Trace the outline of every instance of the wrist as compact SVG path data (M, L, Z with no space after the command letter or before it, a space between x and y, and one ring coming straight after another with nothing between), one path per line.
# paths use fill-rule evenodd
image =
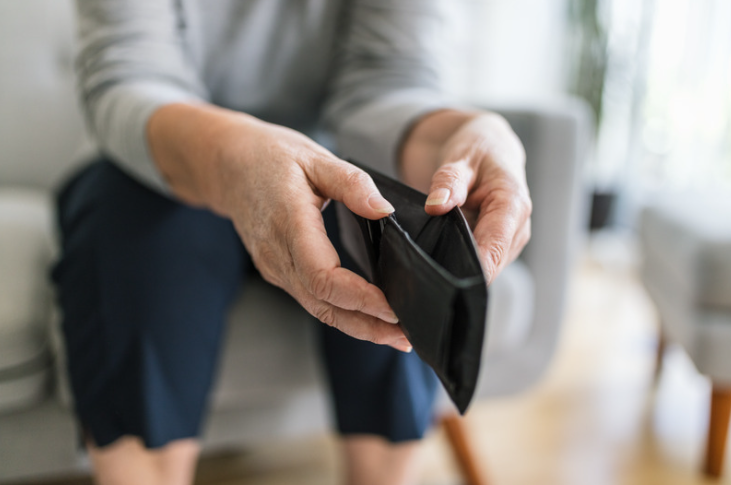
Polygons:
M465 124L485 113L480 111L469 111L446 109L432 112L425 115L416 121L404 137L398 159L398 168L402 179L409 185L423 191L428 189L431 177L438 168L442 160L442 155L444 147L452 136Z
M232 145L242 138L242 134L247 132L242 126L256 119L247 115L207 104L193 104L177 103L163 106L154 112L147 124L147 138L153 160L175 195L188 204L205 207L224 214L226 204L226 164L231 163Z

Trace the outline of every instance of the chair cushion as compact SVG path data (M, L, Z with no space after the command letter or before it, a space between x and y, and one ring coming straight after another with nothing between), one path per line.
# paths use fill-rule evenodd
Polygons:
M42 396L46 387L48 368L48 340L47 331L52 311L52 293L48 277L48 269L53 258L52 231L50 202L48 196L39 191L15 189L2 189L0 196L0 410L37 400Z
M731 310L731 200L723 197L719 199L680 197L673 201L663 201L647 207L642 214L640 229L644 256L643 267L643 277L650 287L672 287L674 295L686 297L696 306Z
M52 294L48 273L53 256L51 212L49 198L41 192L20 189L14 190L0 190L0 278L0 369L16 366L35 357L47 344L46 334L51 313Z
M298 389L310 389L321 386L317 348L316 333L318 322L311 316L288 294L268 284L256 275L251 275L244 290L235 303L230 314L221 365L213 400L215 410L237 408L259 402L270 402L278 397L292 396Z
M11 412L29 407L44 400L48 396L53 374L49 355L45 353L37 359L20 366L0 372L0 414Z

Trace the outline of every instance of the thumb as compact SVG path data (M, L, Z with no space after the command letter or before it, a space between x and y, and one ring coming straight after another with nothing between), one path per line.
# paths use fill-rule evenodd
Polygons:
M342 202L353 212L363 217L374 220L379 219L394 212L394 208L380 193L371 177L366 172L351 164L338 159L326 160L320 159L306 167L305 171L310 181L322 196Z
M462 206L466 201L469 189L473 182L474 174L474 170L466 160L460 160L442 165L433 175L428 197L426 203L426 211L431 215L439 215L444 214L456 206Z

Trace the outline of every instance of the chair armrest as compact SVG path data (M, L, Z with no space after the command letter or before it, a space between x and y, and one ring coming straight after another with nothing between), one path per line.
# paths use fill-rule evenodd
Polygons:
M52 310L52 291L48 275L50 265L54 257L51 201L47 193L35 190L3 188L0 192L0 349L0 368L6 369L26 362L31 358L46 351L48 343L48 328Z
M536 381L547 367L554 352L561 324L572 263L579 247L581 228L588 213L588 191L582 188L583 165L593 136L593 125L588 106L579 100L553 107L521 109L517 108L504 108L492 109L505 117L523 142L526 152L526 174L533 204L532 237L521 257L534 279L535 297L533 313L534 319L525 344L501 360L499 372L490 372L491 362L487 362L487 371L480 377L480 396L508 394L521 391Z

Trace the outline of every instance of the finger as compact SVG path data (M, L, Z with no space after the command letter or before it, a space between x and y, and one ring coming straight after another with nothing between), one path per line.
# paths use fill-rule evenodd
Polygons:
M383 345L387 345L404 352L410 352L412 347L399 326L386 323L381 320L359 312L346 310L316 299L299 283L296 282L290 292L307 311L323 323L333 327L355 338Z
M470 165L467 160L459 160L461 161L450 162L443 165L434 173L426 204L426 211L431 215L440 215L447 212L456 206L460 206L464 204L467 198L468 192L474 181L475 174L474 170Z
M527 219L520 230L518 232L517 236L514 238L513 243L511 250L511 255L510 262L514 261L520 254L529 241L531 236L531 220Z
M353 212L368 219L379 219L394 212L394 207L381 195L372 179L366 172L351 164L337 159L319 159L315 162L305 166L305 171L310 181L321 195L342 202Z
M504 267L511 261L511 250L516 234L523 224L522 218L519 210L511 199L507 198L502 200L493 200L480 211L475 229L473 233L477 244L479 255L489 283L493 281Z
M382 291L351 271L341 267L339 258L327 235L319 210L314 205L301 208L301 213L295 216L296 222L290 225L287 243L296 274L296 277L303 286L315 299L326 302L346 310L361 312L392 324L397 323L398 319L388 303Z

